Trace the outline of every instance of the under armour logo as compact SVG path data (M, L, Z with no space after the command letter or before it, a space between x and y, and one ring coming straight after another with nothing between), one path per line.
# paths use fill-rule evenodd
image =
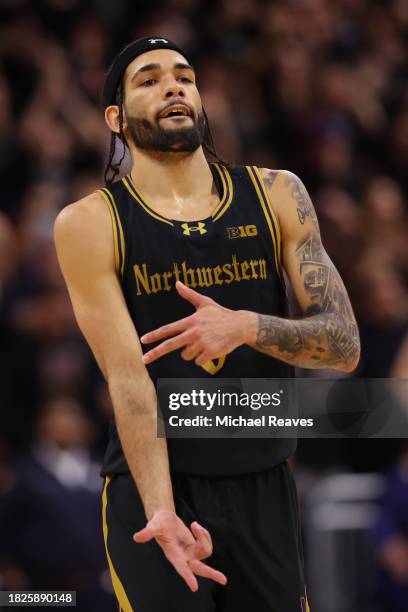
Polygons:
M158 42L162 42L166 44L168 44L168 40L167 40L163 38L150 38L152 39L148 39L148 43L149 42L152 44L156 44Z
M187 222L180 224L183 229L183 234L189 236L190 236L191 232L194 231L199 231L200 235L207 233L207 231L205 228L205 223L203 222L198 222L198 225L194 226L189 226Z

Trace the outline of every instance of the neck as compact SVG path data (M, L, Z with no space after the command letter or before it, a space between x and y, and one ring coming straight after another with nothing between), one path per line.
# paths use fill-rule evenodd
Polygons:
M161 153L132 148L132 166L131 175L137 187L145 194L154 199L183 199L211 192L213 184L213 177L201 146L194 153Z

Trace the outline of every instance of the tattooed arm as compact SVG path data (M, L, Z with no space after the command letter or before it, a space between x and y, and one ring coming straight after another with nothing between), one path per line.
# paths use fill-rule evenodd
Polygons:
M282 251L283 265L304 315L303 319L293 320L258 314L250 346L285 362L304 368L331 368L349 372L355 369L359 361L360 349L358 329L346 289L335 267L328 256L322 245L317 217L311 200L303 184L297 176L289 172L263 170L262 175L272 204L279 219L282 235Z

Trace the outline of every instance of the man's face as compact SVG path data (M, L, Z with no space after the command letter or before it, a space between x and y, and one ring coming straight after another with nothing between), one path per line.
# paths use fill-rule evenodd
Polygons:
M195 82L195 73L183 56L172 50L160 49L147 52L139 56L127 67L124 78L125 104L125 136L131 139L137 148L165 152L193 152L202 145L205 128L205 121L202 111L201 100Z

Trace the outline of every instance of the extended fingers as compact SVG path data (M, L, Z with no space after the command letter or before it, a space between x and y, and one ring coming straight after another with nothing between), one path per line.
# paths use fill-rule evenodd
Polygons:
M157 341L172 336L181 332L185 330L191 324L193 315L189 316L169 324L160 327L147 333L140 337L140 341L145 344Z
M174 558L172 559L168 557L169 560L178 573L185 581L189 588L195 593L198 589L198 583L193 571L193 569L189 567L187 561L181 558Z
M194 559L188 560L188 564L194 574L202 577L210 579L224 586L227 582L227 577L221 572L212 568L201 561Z
M211 537L208 531L203 527L196 522L191 523L191 530L196 540L194 548L194 552L195 556L199 559L203 559L212 555L213 549Z
M212 299L199 293L191 288L187 286L180 281L176 281L176 288L180 296L187 300L191 303L197 308L206 304L214 302Z
M189 345L181 352L181 356L184 360L189 361L193 360L199 355L202 350L201 344L199 342L195 342L195 343Z
M178 335L163 342L156 347L144 354L142 358L144 363L148 364L167 354L184 346L191 340L191 331L186 331Z

